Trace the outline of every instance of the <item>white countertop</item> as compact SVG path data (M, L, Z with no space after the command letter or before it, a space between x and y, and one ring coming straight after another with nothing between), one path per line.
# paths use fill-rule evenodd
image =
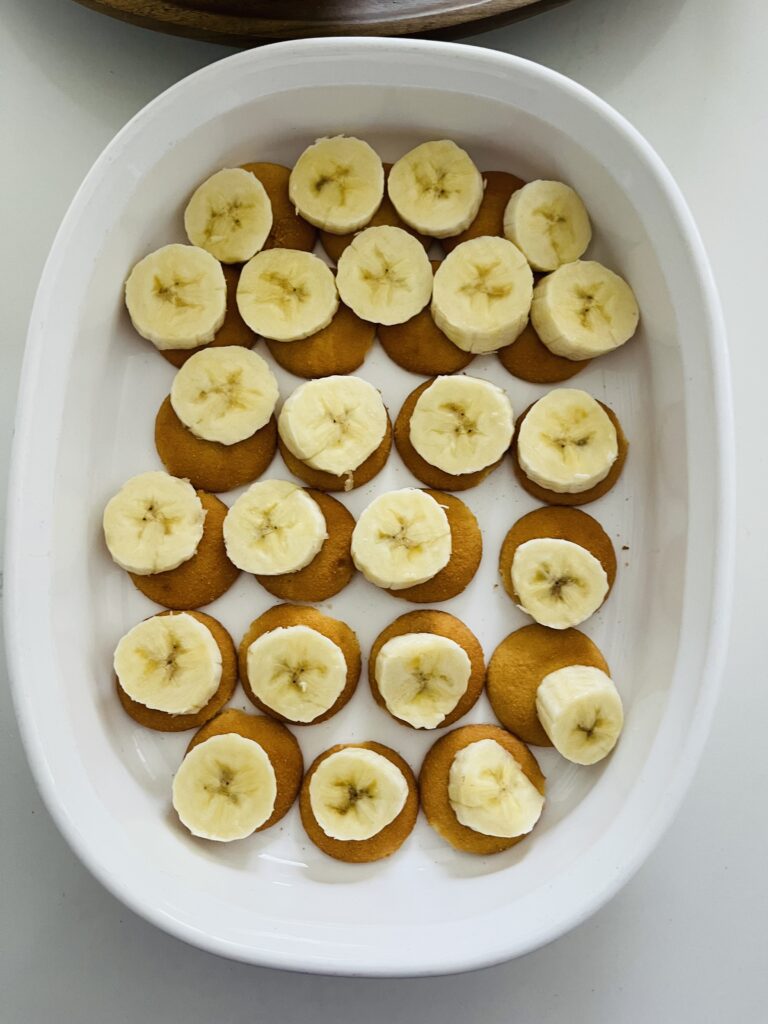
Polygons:
M768 498L764 382L768 377L768 346L758 313L765 305L765 233L768 222L768 67L763 50L768 33L768 5L761 0L575 0L570 5L473 41L531 58L569 75L613 104L646 135L676 176L698 221L719 284L730 335L736 417L739 494L736 601L730 654L714 727L695 781L674 825L640 872L608 906L568 936L522 960L470 975L399 982L331 979L283 974L220 960L159 932L129 912L91 878L61 839L36 793L17 735L7 685L0 685L0 1018L9 1024L73 1024L183 1021L187 1024L247 1021L328 1024L361 1018L373 1024L480 1022L707 1022L764 1020L768 961L768 775L763 734L768 717L768 689L757 612L767 607L768 551L763 536ZM75 189L102 148L130 116L165 87L231 50L155 34L112 21L63 0L0 0L2 83L0 189L3 200L0 362L0 508L3 504L16 384L32 298L50 242Z

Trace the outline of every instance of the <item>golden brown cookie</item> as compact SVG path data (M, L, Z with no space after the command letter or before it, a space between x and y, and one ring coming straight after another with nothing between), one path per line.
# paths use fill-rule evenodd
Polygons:
M350 374L362 364L373 343L376 326L361 319L347 307L340 303L337 313L328 326L310 337L290 342L282 342L266 339L266 344L275 361L284 369L298 376L311 379L337 374L342 375Z
M288 186L290 169L282 165L265 162L257 162L243 164L242 167L255 175L264 187L272 205L273 225L263 249L284 248L312 252L317 234L315 228L298 215L289 197Z
M536 693L541 681L550 673L571 665L580 665L598 668L610 675L608 666L599 649L585 634L573 628L556 630L533 623L513 632L501 642L491 656L487 672L487 691L495 715L504 726L527 743L539 746L553 746L539 721L536 709Z
M126 713L141 725L157 731L168 732L177 732L199 727L219 713L232 696L237 682L237 663L234 645L230 635L217 619L197 611L186 611L190 615L209 629L221 653L222 669L219 687L205 706L195 713L174 715L155 709L151 709L140 703L133 700L123 689L117 679L115 680L118 697ZM172 611L158 613L159 617L178 614Z
M282 604L269 609L251 623L240 644L238 653L239 673L244 691L253 704L263 712L282 721L288 721L298 726L318 724L330 718L345 706L355 691L361 671L361 653L356 634L346 623L323 614L314 608L287 604ZM253 642L265 633L280 627L290 627L298 625L306 626L325 636L341 649L347 666L346 685L334 704L325 712L308 723L294 722L262 702L252 690L248 676L247 663L248 649Z
M315 602L324 601L341 591L351 580L355 570L351 555L351 539L355 524L354 518L343 504L323 492L307 489L307 493L317 502L325 518L328 535L317 555L307 566L295 572L276 575L256 575L256 579L270 593L281 600Z
M432 609L426 610L420 609L401 615L380 633L374 641L368 660L368 676L371 692L377 704L389 713L377 683L375 669L376 663L380 650L387 642L395 637L411 633L429 633L448 638L461 646L470 659L471 671L467 689L455 707L444 719L437 728L443 728L453 724L473 707L481 694L485 681L485 665L482 647L476 637L463 622L447 612ZM399 718L392 716L399 724L413 728L411 724Z
M337 492L347 492L366 484L382 470L388 459L392 442L392 429L388 414L386 432L378 448L352 472L344 476L337 476L311 467L293 455L282 439L278 438L279 450L288 470L311 487L324 491Z
M541 794L545 794L546 781L533 754L517 737L494 725L467 725L442 736L429 750L422 765L419 778L420 799L427 819L432 828L453 847L459 851L479 855L488 855L502 852L521 842L526 836L507 838L485 835L460 823L449 801L449 776L451 765L458 752L472 743L488 739L494 740L513 756L527 777Z
M446 253L450 252L458 245L465 241L482 236L503 236L503 219L505 210L511 194L526 183L514 175L501 171L490 171L481 173L486 185L483 199L476 218L469 227L459 234L448 238L441 239L441 243Z
M237 709L227 709L201 728L192 739L187 749L187 753L197 745L217 735L236 733L259 744L267 755L275 772L277 791L273 812L264 824L254 831L263 831L275 824L290 810L300 789L303 772L303 759L298 742L285 726L265 716L252 715Z
M542 384L562 382L573 377L589 364L591 360L574 361L554 354L540 340L533 326L529 323L515 341L499 350L497 354L500 361L506 370L515 377L534 384Z
M416 781L408 764L394 751L379 743L370 741L352 744L338 744L325 751L317 757L306 773L301 789L300 808L302 823L310 839L321 851L338 860L354 863L366 863L381 860L393 854L409 836L416 822L419 802ZM404 774L408 787L408 794L405 805L398 816L377 834L366 840L339 840L327 836L318 823L312 810L309 793L309 788L312 776L322 761L332 754L349 747L359 747L373 751L388 759Z
M454 496L440 491L425 489L445 510L452 536L452 551L448 564L433 577L423 583L400 590L387 590L393 596L416 603L438 603L454 597L463 591L475 575L482 556L482 536L476 517L462 501Z
M618 418L614 411L603 403L599 402L616 429L618 448L618 456L606 477L592 488L579 493L559 493L543 487L528 478L520 466L517 454L517 441L522 423L529 410L530 406L518 417L512 445L510 451L516 477L525 490L539 501L555 505L568 506L577 506L589 503L603 496L612 489L621 474L627 456L629 444Z
M213 495L199 490L198 495L206 512L203 534L194 556L173 570L149 575L129 574L136 588L154 602L172 610L190 610L209 604L226 592L239 576L239 570L228 560L223 539L223 522L228 510L227 506Z

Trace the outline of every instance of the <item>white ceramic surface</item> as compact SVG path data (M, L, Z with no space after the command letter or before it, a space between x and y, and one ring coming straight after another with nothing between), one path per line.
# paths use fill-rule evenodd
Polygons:
M173 87L133 120L102 155L72 205L49 258L32 317L23 378L9 510L7 624L16 703L30 761L52 814L83 860L112 891L153 922L205 948L252 962L338 973L391 974L443 972L486 964L520 954L563 932L605 901L639 864L671 817L695 765L715 695L729 601L730 431L724 344L711 280L695 231L669 175L639 136L595 97L551 72L503 55L442 44L351 40L283 44L233 57ZM338 130L360 133L392 159L414 142L447 134L468 147L482 168L507 167L523 175L565 176L581 191L594 218L596 240L590 252L629 277L640 299L644 326L634 344L590 367L574 381L616 408L633 444L624 478L612 494L590 507L622 549L616 592L585 630L602 646L627 704L627 729L614 756L597 769L579 770L541 751L550 789L546 814L532 839L500 857L480 861L456 855L421 822L407 846L389 863L353 868L326 859L305 840L295 810L280 828L222 850L185 837L168 812L168 786L186 739L146 733L126 720L113 697L109 658L117 636L150 609L99 546L99 521L104 501L127 475L156 465L151 420L172 379L172 369L134 336L121 305L121 284L128 267L146 250L181 235L182 201L193 185L217 166L256 158L291 162L310 137ZM487 548L481 570L464 595L445 605L477 631L488 656L501 637L525 621L495 584L497 547L509 523L533 506L505 466L466 498L483 525ZM306 759L337 740L372 737L396 746L416 767L431 738L402 728L373 706L364 679L350 706L327 724L299 732ZM357 629L365 650L378 630L407 607L358 580L327 607ZM211 609L238 638L251 618L273 602L253 581L245 577ZM378 385L393 411L417 382L375 350L361 372ZM470 371L505 384L518 411L542 391L508 377L493 357L475 361ZM344 501L356 513L376 491L413 481L395 455L383 475ZM491 713L482 702L466 721L488 720ZM281 373L283 394L297 382Z

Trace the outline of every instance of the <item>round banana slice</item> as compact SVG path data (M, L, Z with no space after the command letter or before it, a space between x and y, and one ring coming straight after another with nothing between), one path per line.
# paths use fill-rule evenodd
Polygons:
M382 161L369 144L357 138L339 136L318 140L301 154L292 170L289 181L289 192L291 200L299 214L312 224L333 234L343 234L357 230L369 222L380 206L384 193L384 173Z
M254 574L270 576L294 572L308 565L317 555L328 535L325 518L317 503L303 489L288 481L278 480L267 480L254 483L230 508L224 521L223 534L228 557L237 568Z
M563 629L583 623L601 606L609 590L608 577L601 563L591 552L577 544L563 539L537 538L519 545L513 558L511 572L513 588L519 599L519 606L539 624L556 629Z
M226 312L226 283L221 265L211 254L198 247L171 243L151 253L138 262L131 271L125 284L125 301L132 324L140 335L154 344L159 350L188 349L211 342L224 321Z
M409 232L397 227L382 226L369 228L357 235L339 258L336 279L342 301L362 319L370 322L387 325L403 323L419 313L429 302L433 279L431 263L422 245Z
M151 471L130 478L107 504L103 516L103 526L106 545L114 561L125 570L138 575L149 575L174 569L194 556L203 535L205 512L200 499L188 481L175 478L161 471Z
M542 343L555 354L575 361L588 359L607 353L624 344L635 334L639 320L639 309L633 291L624 279L597 262L576 260L561 267L537 283L531 307L531 321Z
M273 218L271 203L262 183L252 174L241 168L229 168L218 171L201 184L193 194L185 210L184 221L185 230L191 243L206 250L222 263L240 263L248 260L263 247L272 228Z
M517 441L517 455L520 466L527 477L539 485L557 493L581 493L590 489L606 477L619 454L616 428L603 408L592 396L578 389L560 388L550 392L531 406L520 425Z
M540 722L553 745L563 757L579 765L591 765L603 759L614 748L623 727L623 707L618 691L609 676L598 667L579 665L569 665L547 675L540 683L536 697L536 708Z
M310 778L309 797L312 811L320 827L329 838L345 841L364 841L376 835L397 818L404 807L408 796L408 785L403 773L388 759L375 751L359 747L347 747L330 755L320 762Z
M352 536L352 556L356 566L369 581L382 588L400 590L423 583L432 578L447 565L451 556L452 542L450 526L444 509L433 497L416 488L406 488L383 494L373 500L360 515Z
M471 224L478 212L484 193L482 176L466 152L449 139L423 143L407 153L393 165L388 178L388 193L400 217L409 225L424 235L440 238L458 234Z
M375 665L376 684L390 714L417 728L431 729L439 726L467 691L472 669L470 659L462 646L450 638L428 633L410 633L394 637L384 644L378 654Z
M454 475L476 472L496 463L509 448L514 430L514 420L512 406L505 392L494 384L473 377L461 375L437 377L418 398L410 422L410 441L417 453L433 466Z
M241 317L254 332L274 341L289 342L307 337L326 327L335 315L339 300L334 277L327 265L315 255L304 251L284 249L271 249L256 254L242 269L237 290L237 304Z
M587 211L579 195L569 186L559 181L536 180L526 184L512 194L504 214L504 235L522 251L533 269L540 271L553 271L562 265L579 259L591 241L591 225Z
M533 277L530 267L519 249L506 239L488 236L472 239L458 246L443 260L435 274L431 310L436 324L455 345L468 352L483 353L494 351L513 342L527 324L533 291Z

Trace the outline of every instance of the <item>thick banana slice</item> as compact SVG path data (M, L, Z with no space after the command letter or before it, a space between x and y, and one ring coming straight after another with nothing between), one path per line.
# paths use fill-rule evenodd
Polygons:
M327 326L337 311L339 299L333 274L325 263L312 253L297 250L271 249L257 254L243 267L238 284L236 298L240 315L251 330L270 340L288 342L308 337Z
M245 262L262 249L272 228L273 216L271 203L262 183L252 174L241 168L228 168L216 172L199 186L191 197L184 214L185 231L191 243L206 250L222 263L236 263Z
M224 521L223 534L228 558L240 569L258 575L278 575L297 571L310 563L319 552L328 535L325 519L317 503L302 489L287 480L266 480L254 483L230 508Z
M429 302L433 279L431 264L423 247L413 236L401 228L389 226L370 227L357 235L339 258L336 279L341 298L361 319L378 324L391 325L403 323L419 313Z
M394 716L407 722L415 728L435 728L452 712L467 689L471 673L471 662L463 647L450 638L428 633L410 633L394 637L383 645L377 657L375 667L376 683L388 709Z
M310 780L309 794L312 811L320 827L328 837L344 841L363 841L371 838L396 819L404 807L408 793L407 781L398 767L381 754L365 748L349 747L329 755L316 768Z
M445 511L431 495L414 488L405 488L383 494L373 500L360 515L352 535L351 552L356 566L369 581L380 587L395 590L404 589L428 581L447 565L452 551L451 531Z
M476 216L483 198L484 189L482 176L466 152L449 139L424 143L404 155L392 166L387 183L389 196L399 215L407 224L423 234L438 238L456 235L468 227Z
M541 280L535 288L531 308L531 322L543 344L556 355L575 360L591 359L621 346L635 334L639 320L639 309L633 291L624 279L595 261L577 261L565 265Z
M525 835L531 831L541 815L545 798L528 778L514 757L495 740L484 739L469 744L458 751L451 764L449 775L449 802L459 822L469 828L484 835L509 838Z
M265 705L291 721L309 723L330 709L336 701L346 685L347 667L343 652L332 640L312 628L302 625L295 625L287 627L279 627L262 634L248 647L247 656L248 681L254 693Z
M213 736L196 746L186 754L174 778L172 790L173 805L181 821L193 835L210 840L226 842L247 837L268 820L274 809L277 792L275 771L267 754L261 745L236 733L228 733Z
M358 230L369 222L380 206L384 193L384 173L382 161L369 144L356 138L338 136L318 140L301 154L290 175L289 192L291 200L299 214L312 224L330 233L343 234Z
M121 687L130 698L148 708L171 714L194 714L206 705L219 687L222 671L221 651L209 629L191 615L183 613L154 616L136 625L121 638L114 652L114 669Z
M618 456L618 442L616 428L601 405L590 395L579 389L560 388L550 392L531 406L518 429L517 452L519 464L528 478L541 486L558 493L580 493L590 489L606 477Z
M503 238L485 236L464 242L447 255L435 273L431 310L436 324L453 343L465 351L476 353L490 352L512 343L527 324L533 290L533 276L525 257L514 244Z
M440 376L419 396L410 420L410 441L417 453L434 467L455 475L476 472L496 463L510 446L514 429L514 420L512 406L505 392L493 384L472 376Z
M609 588L608 577L600 561L589 551L580 545L567 540L550 538L536 538L519 545L514 554L511 570L512 585L520 603L519 607L540 624L556 629L563 629L577 625L590 617L603 603Z
M221 264L203 248L171 243L151 253L138 262L131 271L125 284L125 301L133 326L140 335L154 344L159 350L190 349L212 341L224 321L226 310L226 284Z
M174 569L193 557L202 538L205 514L202 503L191 484L161 471L151 471L130 478L108 502L103 515L103 528L107 547L114 561L129 572L139 575L149 575Z
M579 765L591 765L601 760L614 748L623 727L623 707L618 691L608 675L597 667L578 665L570 665L555 671L546 676L538 687L536 699L537 714L544 729L554 746L562 756Z
M178 371L171 387L170 401L176 415L196 437L226 445L232 445L250 437L265 425L272 416L279 395L277 381L265 360L255 352L237 345L206 349L191 356Z
M512 194L504 214L504 235L522 251L533 269L540 271L553 271L563 264L579 259L589 245L591 238L591 225L587 211L579 195L568 185L558 181L536 180L525 185Z

